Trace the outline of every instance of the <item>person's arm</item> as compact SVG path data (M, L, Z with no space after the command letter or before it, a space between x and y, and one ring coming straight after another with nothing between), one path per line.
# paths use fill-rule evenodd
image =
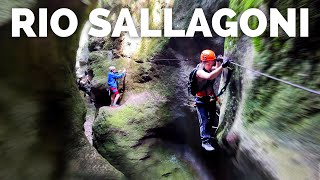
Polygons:
M220 61L216 61L215 66L212 67L211 71L213 71L220 67L221 66L221 62Z
M220 60L218 60L217 59L216 64L213 68L212 66L212 72L208 73L203 70L198 70L197 72L197 76L201 78L209 80L213 80L215 78L222 72L223 68L227 68L229 66L230 62L231 61L227 58L223 58L220 54L219 56Z
M113 78L119 79L117 78L122 78L126 72L125 68L122 73L118 74L113 74Z
M124 74L125 73L122 73L118 74L113 74L113 77L117 79L120 78L122 78Z
M221 66L217 68L213 71L209 73L208 73L203 70L198 70L196 74L199 77L203 79L210 80L211 80L215 79L222 71L223 67Z

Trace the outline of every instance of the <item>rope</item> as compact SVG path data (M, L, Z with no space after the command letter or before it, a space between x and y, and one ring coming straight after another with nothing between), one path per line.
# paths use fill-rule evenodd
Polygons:
M233 64L242 68L250 71L261 75L269 78L286 84L303 90L319 95L320 95L320 91L315 91L317 90L310 89L301 85L296 84L285 80L281 79L278 78L261 72L247 68L243 66L232 61L229 63Z
M177 59L152 59L150 60L157 61L181 61L183 60Z
M243 66L232 61L230 61L230 63L240 67L242 68L250 71L261 75L266 77L283 83L294 87L312 93L319 95L320 95L320 91L318 91L305 87L301 85L296 84L282 79L269 75L258 71L247 68ZM159 61L181 61L183 60L177 59L154 59L152 60ZM188 60L192 60L190 59L185 59Z

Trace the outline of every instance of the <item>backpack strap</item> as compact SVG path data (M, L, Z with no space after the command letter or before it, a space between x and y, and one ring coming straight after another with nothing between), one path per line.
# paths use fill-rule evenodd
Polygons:
M191 74L192 79L195 78L196 78L196 74L199 69L199 63L192 71L192 76Z

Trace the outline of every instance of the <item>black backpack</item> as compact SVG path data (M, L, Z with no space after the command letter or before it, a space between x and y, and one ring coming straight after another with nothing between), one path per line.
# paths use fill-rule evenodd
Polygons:
M188 86L188 90L189 96L191 93L194 97L199 90L199 89L197 81L196 74L197 70L199 70L199 65L198 65L190 72L189 77ZM229 68L229 73L228 71L226 82L224 86L222 87L220 91L216 96L217 97L221 96L226 90L227 87L229 83L233 73L233 69ZM203 88L207 87L208 84L211 84L209 83L207 83Z
M194 97L198 91L198 86L197 82L196 73L198 69L199 65L198 65L190 72L189 76L188 87L188 91L190 95L191 93Z

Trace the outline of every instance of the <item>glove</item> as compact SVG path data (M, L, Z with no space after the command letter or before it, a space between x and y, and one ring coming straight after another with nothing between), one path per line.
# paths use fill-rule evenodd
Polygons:
M125 70L124 68L123 73L126 73L126 69Z
M225 68L229 66L230 64L230 59L228 58L224 58L223 60L222 67Z
M219 62L223 62L223 58L224 59L222 55L218 55L216 60Z

